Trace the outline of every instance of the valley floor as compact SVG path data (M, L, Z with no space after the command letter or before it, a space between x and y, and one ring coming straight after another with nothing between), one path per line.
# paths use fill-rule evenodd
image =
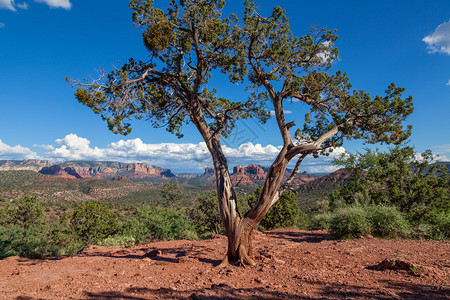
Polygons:
M372 238L339 241L329 239L325 231L304 231L289 229L254 234L254 256L257 267L243 267L232 265L222 269L214 269L220 262L226 252L226 237L214 235L212 239L201 241L177 241L157 242L128 249L89 246L76 256L42 259L37 260L12 257L0 260L0 299L186 299L341 299L450 299L450 241L393 240Z

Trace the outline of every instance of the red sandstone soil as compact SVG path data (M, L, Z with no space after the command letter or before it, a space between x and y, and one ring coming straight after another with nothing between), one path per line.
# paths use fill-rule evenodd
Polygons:
M232 265L220 270L212 268L219 264L225 253L226 237L219 236L203 241L179 241L157 242L128 249L109 248L90 246L77 256L35 260L12 257L0 261L0 298L11 299L208 299L331 299L339 298L354 299L450 299L450 241L391 240L370 238L340 241L330 240L324 231L278 230L264 233L256 233L254 237L254 257L257 263L256 267L243 267Z

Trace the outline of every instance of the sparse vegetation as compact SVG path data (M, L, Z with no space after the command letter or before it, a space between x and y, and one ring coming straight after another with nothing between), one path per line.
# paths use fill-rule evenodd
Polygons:
M383 237L392 236L404 236L408 234L414 237L426 238L445 239L450 237L449 225L450 215L450 183L447 169L444 165L433 163L433 155L429 150L422 154L422 159L418 161L412 147L402 147L398 146L385 152L367 150L362 154L344 156L336 160L336 164L343 165L354 174L349 183L342 188L331 193L328 197L328 209L326 214L313 217L313 224L324 228L331 227L331 232L337 237L354 237L361 234L370 234ZM330 222L325 222L328 215L333 215Z
M209 236L213 233L224 233L215 192L208 186L191 186L186 184L181 188L177 183L151 184L130 181L124 182L132 193L142 193L136 198L109 199L77 202L73 201L42 201L42 196L20 195L38 190L43 184L52 191L77 190L84 194L102 194L102 189L109 190L112 186L110 180L63 180L56 178L49 179L43 175L25 171L8 171L0 173L4 181L0 183L0 191L11 190L16 196L0 202L0 257L15 255L33 258L74 254L88 244L125 247L152 240L194 239ZM265 230L289 227L309 229L329 229L334 238L353 238L366 235L381 237L402 237L447 239L450 235L449 183L447 170L439 164L431 164L432 153L423 154L424 160L419 161L414 158L412 149L395 147L388 153L370 152L348 157L337 162L347 167L354 175L342 188L330 193L328 197L304 202L291 192L285 192L260 222L259 228ZM251 192L249 187L238 189L237 205L241 211L248 211L258 199L261 188ZM134 190L133 185L145 184L150 190ZM19 184L20 179L25 181L23 191ZM121 187L122 182L113 182Z

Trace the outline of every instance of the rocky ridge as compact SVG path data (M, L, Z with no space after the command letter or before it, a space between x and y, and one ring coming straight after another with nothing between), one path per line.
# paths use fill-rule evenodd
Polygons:
M142 179L153 178L168 179L176 176L170 171L172 170L155 166L151 166L145 163L131 163L109 162L81 161L71 161L54 164L48 161L35 160L15 161L10 160L6 161L0 161L0 171L13 170L29 170L38 172L42 174L63 178L74 179L86 178L105 179L111 179L119 176L130 179Z
M241 165L235 166L231 175L231 181L233 186L238 187L251 186L262 185L268 173L269 167L263 167L263 166L251 164L245 167ZM292 182L292 186L297 187L303 184L311 181L316 178L314 175L310 174L306 172L300 172ZM202 176L211 180L215 179L214 178L214 168L206 168L205 172ZM287 169L283 180L286 180L290 175L292 171L291 169Z
M0 160L0 171L22 170L39 171L43 168L45 167L49 167L53 165L54 164L49 161L45 160Z

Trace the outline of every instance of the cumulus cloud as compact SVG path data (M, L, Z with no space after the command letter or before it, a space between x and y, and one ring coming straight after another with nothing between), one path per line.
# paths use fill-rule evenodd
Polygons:
M20 3L17 3L13 0L0 0L0 9L7 9L12 11L16 11L18 9L16 8L23 9L28 9L29 7L28 3L24 2ZM35 0L35 2L47 4L49 7L54 8L62 8L67 10L71 9L71 4L70 0Z
M71 9L71 4L69 0L35 0L36 2L43 3L47 4L49 7L54 8L62 8L67 10Z
M450 86L450 78L446 85L449 86Z
M435 155L435 159L439 160L440 161L450 161L450 157L449 159L450 153L450 144L443 144L443 145L432 147L431 149Z
M27 10L29 7L30 6L26 3L17 3L19 4L15 4L15 6L21 9Z
M85 138L79 137L75 134L70 134L61 139L57 139L56 143L60 146L55 148L51 152L51 157L56 159L79 160L91 159L93 160L102 159L104 155L103 156L103 151L96 147L91 149L90 145L90 141Z
M55 140L56 145L44 145L38 146L46 149L48 151L43 156L47 159L54 161L69 160L85 160L108 161L135 162L144 162L162 167L169 168L176 172L202 172L205 167L212 166L212 161L205 143L166 143L148 144L143 142L140 138L125 140L121 140L108 144L105 148L92 147L91 143L88 139L80 137L75 134L68 134L64 138ZM255 144L248 142L235 147L223 145L223 150L228 159L230 167L237 165L259 164L265 166L269 166L279 153L281 146ZM330 162L333 157L345 151L345 148L337 148L330 157L325 157L317 159L309 158L304 161L302 169L315 172L327 172L336 168L330 168ZM294 160L291 164L295 164Z
M442 53L450 55L450 21L442 23L438 26L432 34L425 36L422 40L428 45L427 48L429 51L429 53Z
M0 9L6 9L14 11L16 10L14 6L14 1L12 0L0 0Z
M292 111L288 110L283 110L284 114L292 114ZM270 114L271 116L275 116L275 111L274 110L270 110Z
M32 151L28 148L18 145L14 146L10 146L6 144L0 139L0 159L5 160L20 160L33 159L37 159L38 157L37 153L36 153Z

